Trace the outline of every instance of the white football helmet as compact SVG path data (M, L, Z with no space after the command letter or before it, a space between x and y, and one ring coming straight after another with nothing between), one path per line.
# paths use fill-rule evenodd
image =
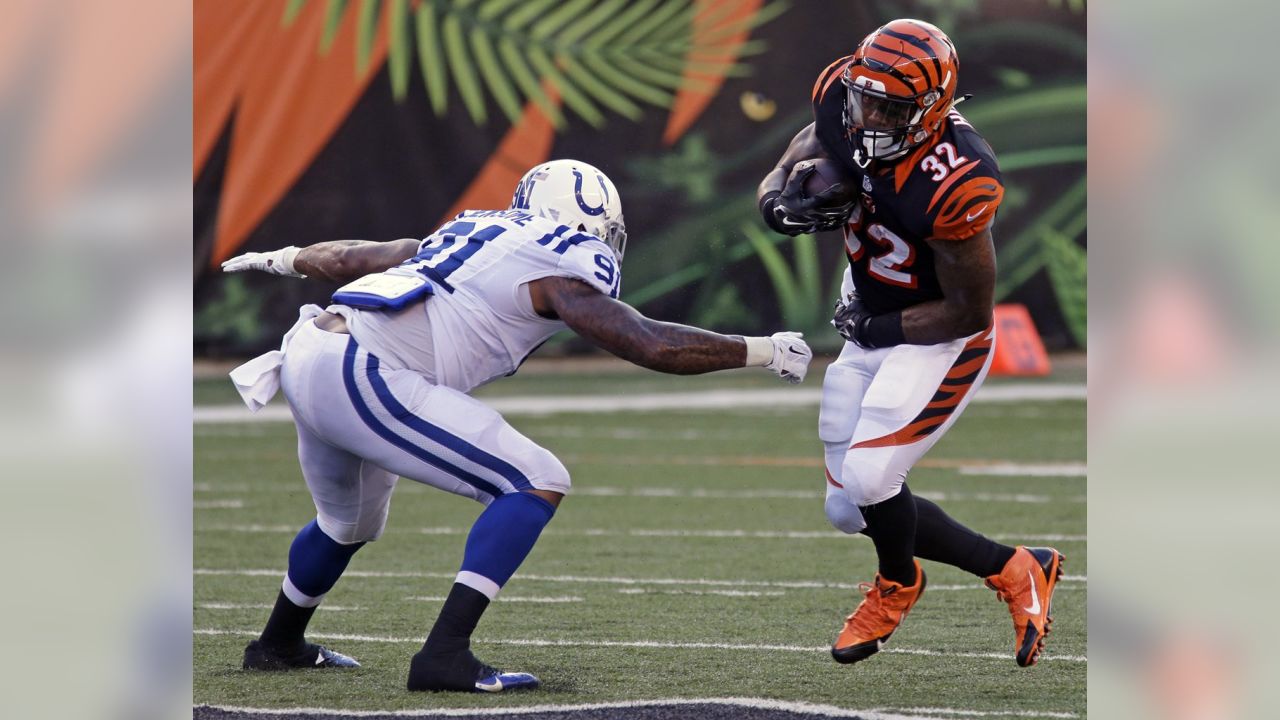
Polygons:
M528 210L535 214L596 236L613 249L618 263L622 261L626 243L626 235L620 199L617 189L605 174L590 164L574 160L562 159L547 162L537 166L526 173L516 187L510 208Z

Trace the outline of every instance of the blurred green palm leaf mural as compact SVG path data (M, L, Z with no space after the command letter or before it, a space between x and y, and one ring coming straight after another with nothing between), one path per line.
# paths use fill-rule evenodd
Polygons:
M606 123L605 109L635 121L642 117L642 104L670 108L677 89L707 87L693 73L733 76L749 71L737 58L764 52L763 43L740 43L734 38L773 19L787 9L787 3L774 1L744 18L735 18L740 2L705 3L689 0L326 0L326 22L320 50L327 53L350 2L358 3L357 69L368 64L379 28L377 22L386 4L389 79L396 99L408 94L414 55L433 110L438 116L449 112L449 88L457 89L468 116L477 124L488 121L487 96L512 123L520 120L525 100L535 103L558 128L565 124L559 98L567 109L596 128ZM291 23L307 3L323 0L289 0L283 21ZM729 44L735 46L728 56L721 51Z

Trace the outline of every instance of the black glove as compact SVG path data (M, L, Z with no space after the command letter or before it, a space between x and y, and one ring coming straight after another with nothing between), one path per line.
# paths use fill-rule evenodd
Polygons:
M840 229L846 223L855 206L855 200L847 195L844 185L840 183L833 184L817 194L812 196L807 195L804 190L805 181L818 170L814 165L808 164L790 178L779 196L777 205L791 218L797 222L806 222L813 227L809 232Z
M814 223L810 220L790 214L778 201L780 196L780 191L773 191L766 194L761 200L759 206L764 222L775 232L791 236L814 232L816 228Z
M858 339L858 326L866 323L872 317L871 313L867 310L856 292L851 292L843 299L837 301L833 309L833 317L831 323L842 337L847 341L853 342L862 346Z
M901 311L873 315L865 306L856 292L850 292L844 299L836 302L831 323L843 338L865 349L876 349L890 347L906 342L903 328Z

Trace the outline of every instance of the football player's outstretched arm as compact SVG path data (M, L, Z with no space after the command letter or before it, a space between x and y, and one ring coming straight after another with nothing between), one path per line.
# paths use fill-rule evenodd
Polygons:
M798 333L778 333L769 338L730 336L688 326L649 319L630 306L602 293L581 281L562 277L548 277L531 282L529 286L534 308L541 316L559 319L584 338L615 355L643 367L670 374L696 374L755 365L769 368L781 377L792 382L803 381L812 353Z
M991 230L986 229L971 238L963 240L928 240L934 254L935 270L944 298L909 307L902 312L902 329L906 342L914 344L932 344L962 338L986 329L992 320L996 271L996 260Z
M300 277L313 276L332 281L345 282L394 267L415 254L420 241L413 239L402 239L388 242L356 240L341 240L319 243L305 248L289 247L265 253L246 253L222 263L223 272L239 272L249 270L257 270L273 274Z

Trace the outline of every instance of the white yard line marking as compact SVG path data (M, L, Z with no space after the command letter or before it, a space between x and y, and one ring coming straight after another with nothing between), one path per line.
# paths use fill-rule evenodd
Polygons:
M751 539L841 539L867 540L866 536L859 534L850 535L833 530L821 531L722 530L653 529L610 530L611 529L590 529L564 530L550 529L543 532L542 536L605 537L734 538ZM211 532L285 534L297 533L298 528L287 525L237 524L202 524L195 527L195 532ZM994 534L989 536L995 540L1006 540L1022 542L1087 542L1087 535L1050 534L1042 535ZM440 526L436 527L406 528L388 528L385 532L397 534L412 533L425 535L464 536L469 533L469 528Z
M830 648L826 645L816 646L695 642L584 640L520 638L503 638L494 640L479 639L475 641L483 644L528 646L539 647L604 647L662 649L705 649L747 651L791 652L829 652ZM1012 656L1006 653L950 652L913 648L886 648L880 652L924 656L1011 660ZM356 635L333 633L310 633L310 637L325 640L402 644L421 644L421 638ZM227 636L259 636L259 630L229 630L204 628L192 630L195 635ZM1088 657L1080 656L1046 655L1043 660L1086 663Z
M500 594L495 602L512 603L547 603L551 604L562 603L572 603L583 602L585 598L574 596L505 596ZM446 600L446 596L408 596L405 600L429 602L442 602Z
M913 707L911 708L887 709L887 711L903 713L922 713L941 714L960 717L1012 717L1035 718L1062 718L1066 719L1080 717L1075 713L1068 712L1034 711L1017 710L1013 711L984 711L948 708Z
M263 603L234 603L207 602L203 603L196 603L195 607L200 609L219 610L245 610L272 609L274 605ZM342 612L347 611L362 611L363 608L355 606L337 606L321 604L319 610Z
M823 393L817 388L800 389L739 389L676 393L654 393L631 395L515 396L484 398L483 402L499 412L510 415L544 415L560 413L611 413L628 411L715 410L758 407L776 408L817 406ZM984 386L973 399L974 403L1070 400L1085 400L1087 387L1082 384L1047 383L1010 383ZM292 422L292 417L286 405L272 404L252 414L242 405L195 406L193 416L194 424L227 423Z
M212 509L242 509L244 506L244 500L233 498L231 499L197 501L193 501L193 509L197 510Z
M765 581L676 578L646 578L628 577L521 574L514 579L521 581L563 583L620 585L629 586L673 586L749 588L817 589L858 589L858 584L821 581ZM347 570L343 577L380 578L407 578L452 579L456 577L456 572L361 571L357 570ZM254 576L281 577L285 571L277 569L220 569L198 568L192 571L196 575L225 576ZM1087 577L1066 575L1060 582L1072 582L1087 583Z
M670 487L655 487L633 488L600 486L573 488L571 492L575 496L598 497L669 497L719 499L790 499L813 500L825 497L822 490L775 490L767 489L745 490L726 490Z
M573 496L601 498L683 498L729 500L787 499L813 502L823 498L826 492L821 489L726 489L675 487L638 487L590 486L571 490ZM1084 496L1077 495L1058 497L1041 494L1019 493L973 493L927 490L915 490L915 494L939 502L950 501L1003 502L1032 504L1065 503L1081 503L1087 501ZM215 488L206 483L198 483L192 488L196 493L265 492L288 493L306 493L305 485L300 483L251 485L234 483ZM676 462L672 457L662 462L644 458L621 458L616 456L609 459L610 464L693 464L717 466L727 463L747 464L743 458L693 457L696 463ZM981 469L988 466L959 466L961 474L982 475ZM806 460L804 465L817 467L817 461L810 463ZM775 458L783 462L788 458ZM220 501L196 501L200 503ZM974 472L966 471L972 467Z
M979 590L990 592L981 582L975 580L975 584L936 585L932 583L928 584L927 590L931 592L942 591L962 591ZM1061 591L1076 590L1085 590L1084 585L1070 584L1064 584L1061 579L1056 589Z
M650 594L673 595L709 595L731 597L747 597L784 596L784 591L751 591L729 590L659 590L644 588L622 588L617 590L618 593L631 595Z
M767 489L745 490L725 490L673 487L628 488L603 486L578 489L571 491L575 495L593 497L648 497L671 498L744 499L783 499L816 500L825 496L825 490L777 490ZM1002 502L1031 504L1066 503L1085 503L1084 496L1056 497L1045 495L1018 493L970 493L921 490L915 494L937 502L953 501ZM631 459L614 458L615 462L632 465Z
M1087 477L1087 466L1083 463L1009 463L1007 464L994 464L982 466L963 466L959 468L960 474L975 476L1060 477Z
M270 716L287 715L304 715L334 717L469 717L473 716L494 717L600 710L621 710L650 707L715 705L732 706L760 710L775 710L826 717L859 718L866 720L943 720L954 717L1076 718L1077 714L1018 710L1002 711L982 711L948 708L940 708L856 710L812 703L755 698L726 697L722 698L677 698L574 704L552 704L517 707L486 708L482 707L397 710L346 710L334 708L260 708L215 705L201 706L230 713Z

